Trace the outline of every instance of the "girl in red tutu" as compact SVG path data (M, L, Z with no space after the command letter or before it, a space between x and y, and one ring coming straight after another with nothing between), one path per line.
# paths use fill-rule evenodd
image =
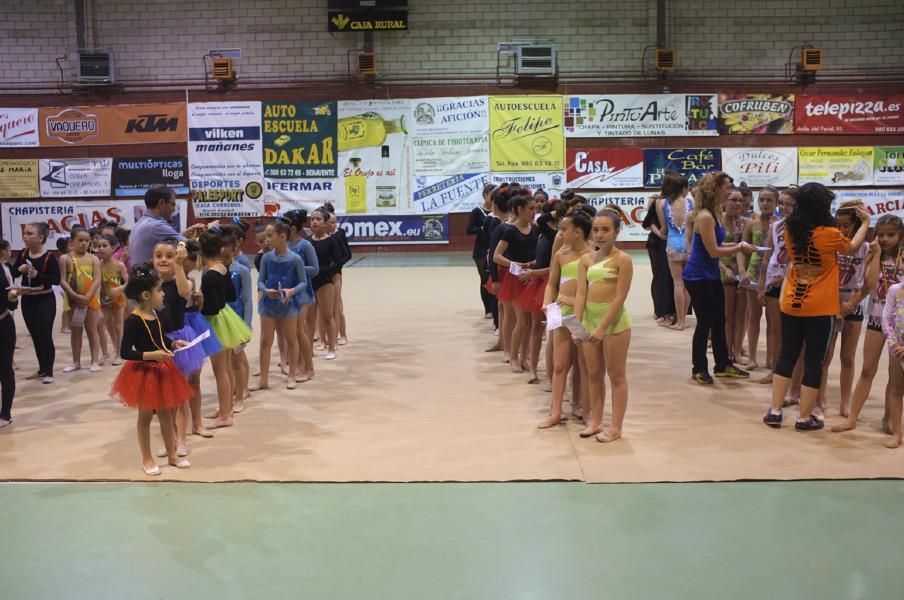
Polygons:
M539 383L539 378L537 373L539 357L543 339L543 300L549 276L552 249L557 232L557 224L554 210L556 202L549 202L546 192L539 190L533 196L540 216L536 219L539 233L536 249L535 261L531 268L526 270L522 278L527 282L518 300L518 307L530 316L529 335L530 339L529 368L529 384ZM551 377L552 368L547 368L547 376ZM553 363L550 351L547 364Z
M188 344L184 341L172 341L163 334L163 327L156 312L164 305L164 295L159 277L148 264L133 267L125 291L125 296L139 305L127 318L124 324L120 353L125 363L112 385L110 396L124 405L138 408L138 439L145 475L160 475L160 470L150 450L150 424L156 411L170 464L183 470L192 466L188 460L179 458L176 452L172 411L189 400L195 392L172 360L175 350Z

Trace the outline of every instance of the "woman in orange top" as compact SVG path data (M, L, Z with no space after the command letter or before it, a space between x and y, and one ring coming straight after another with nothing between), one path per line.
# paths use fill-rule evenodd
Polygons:
M830 209L834 194L819 183L808 183L799 188L796 209L787 219L787 232L785 244L789 254L789 266L780 302L782 338L780 354L774 370L772 406L763 420L766 425L777 428L782 426L782 404L789 385L794 366L805 343L803 376L800 403L800 416L795 425L795 430L806 431L821 429L824 423L812 415L811 410L818 395L822 376L822 367L836 316L840 314L838 253L847 254L856 253L864 241L869 223L869 214L862 206L855 211L862 225L849 241L835 225Z

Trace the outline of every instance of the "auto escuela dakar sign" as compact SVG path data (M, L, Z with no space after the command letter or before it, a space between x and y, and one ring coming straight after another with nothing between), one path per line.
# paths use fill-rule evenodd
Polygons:
M328 32L387 31L408 30L408 10L406 0L328 0Z

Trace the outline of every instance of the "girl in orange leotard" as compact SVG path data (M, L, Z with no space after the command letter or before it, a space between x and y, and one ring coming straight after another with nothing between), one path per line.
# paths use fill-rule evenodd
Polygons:
M119 348L122 335L123 315L126 304L124 293L125 287L128 281L128 273L124 264L113 257L114 250L116 243L116 238L110 235L104 235L96 242L97 256L101 262L101 274L100 303L104 318L104 326L111 340L114 350L113 366L121 364L122 360L115 349Z
M82 331L87 331L91 358L90 372L100 371L99 358L100 343L98 327L101 316L98 293L101 283L101 265L97 257L88 253L91 237L85 228L77 227L71 231L71 253L61 258L61 286L68 297L72 308L71 343L73 355L73 363L63 369L63 373L69 373L81 369ZM82 323L77 326L81 311L84 311Z

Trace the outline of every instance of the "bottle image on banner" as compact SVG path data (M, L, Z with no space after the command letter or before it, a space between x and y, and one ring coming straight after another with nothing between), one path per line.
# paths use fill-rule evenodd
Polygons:
M361 158L350 158L348 170L352 174L345 177L346 205L346 212L350 214L363 213L367 213L367 177L361 174L360 166L361 162Z
M384 120L379 114L372 112L339 119L338 124L338 145L339 151L380 146L385 142L387 136L392 133L407 133L403 116L391 121Z
M381 148L381 171L383 175L378 182L376 188L377 196L376 207L397 209L397 188L395 184L395 177L388 174L392 169L392 164L390 158L390 147L384 144Z

